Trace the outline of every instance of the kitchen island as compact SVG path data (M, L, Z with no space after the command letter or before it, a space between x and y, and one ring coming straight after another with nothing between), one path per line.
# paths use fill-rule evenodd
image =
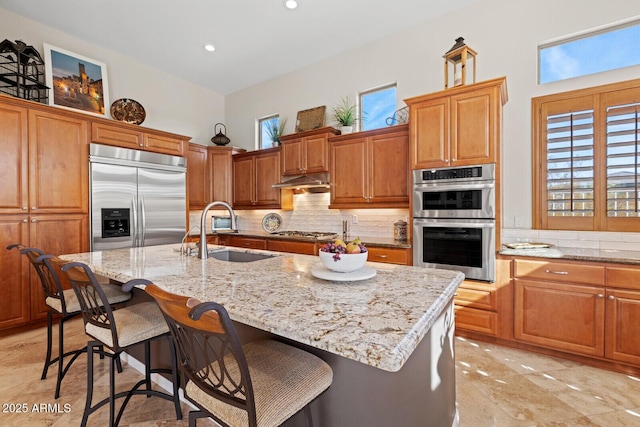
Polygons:
M334 383L312 406L315 426L456 426L458 418L455 403L455 388L453 295L465 276L458 272L374 263L367 263L377 271L375 277L359 281L329 281L315 278L310 271L321 263L317 256L289 254L232 248L236 252L262 253L274 256L251 262L220 261L212 257L206 260L180 254L178 245L158 246L66 255L61 258L87 263L96 273L122 283L134 278L144 278L173 293L221 303L226 308L242 334L252 339L266 335L310 351L327 361L334 370ZM210 250L223 250L223 247L210 246ZM294 417L288 425L298 425Z

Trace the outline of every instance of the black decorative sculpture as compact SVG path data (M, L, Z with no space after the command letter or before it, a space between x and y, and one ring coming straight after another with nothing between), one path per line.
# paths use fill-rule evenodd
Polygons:
M45 84L44 62L38 51L32 46L28 46L23 42L18 39L15 43L6 39L0 43L0 93L4 93L17 97L44 103L48 103L48 88Z
M222 131L218 131L218 132L211 140L213 143L219 146L223 146L229 144L230 140ZM224 124L220 123L216 123L214 127L214 134L218 128L219 125L223 127L224 128L224 132L226 132L226 127Z

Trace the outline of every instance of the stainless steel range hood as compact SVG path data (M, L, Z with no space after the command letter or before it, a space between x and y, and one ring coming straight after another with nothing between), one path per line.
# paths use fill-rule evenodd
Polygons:
M328 192L330 187L329 174L327 173L316 173L318 174L313 174L294 176L288 176L282 177L281 183L273 184L273 188L288 189L307 189L314 192Z

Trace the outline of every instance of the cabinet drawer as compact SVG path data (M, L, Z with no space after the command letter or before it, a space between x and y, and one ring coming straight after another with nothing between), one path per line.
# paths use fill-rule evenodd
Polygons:
M497 313L458 305L454 305L455 315L455 323L456 329L466 330L478 332L488 335L496 336L497 334L498 317Z
M598 285L604 285L605 281L605 270L604 266L596 266L585 264L576 264L566 263L515 259L514 272L516 277L522 277L556 281L567 283L578 283Z
M497 289L493 286L489 285L464 282L457 290L454 300L456 305L477 308L486 310L497 311Z
M640 290L640 269L636 268L614 267L606 267L607 277L607 286L620 288Z
M366 246L369 253L368 257L368 261L375 262L380 262L397 264L408 265L409 263L408 261L410 258L408 249L398 248L376 247Z
M143 136L142 132L137 132L123 129L119 127L106 125L97 123L92 123L91 129L92 133L92 141L98 143L136 149L142 149L143 145Z
M313 255L317 255L315 243L308 242L290 241L272 240L268 240L268 250L282 252L302 254Z
M264 239L251 238L232 236L226 236L226 242L222 243L224 238L221 236L219 236L219 244L231 246L247 248L256 249L267 249L267 241Z

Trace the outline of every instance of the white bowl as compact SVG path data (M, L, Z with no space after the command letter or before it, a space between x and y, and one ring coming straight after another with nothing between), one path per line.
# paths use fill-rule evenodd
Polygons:
M325 252L320 250L319 255L322 262L325 267L333 271L345 273L355 271L363 267L367 260L368 256L368 252L365 252L357 254L340 254L340 259L336 261L334 258L335 253Z

